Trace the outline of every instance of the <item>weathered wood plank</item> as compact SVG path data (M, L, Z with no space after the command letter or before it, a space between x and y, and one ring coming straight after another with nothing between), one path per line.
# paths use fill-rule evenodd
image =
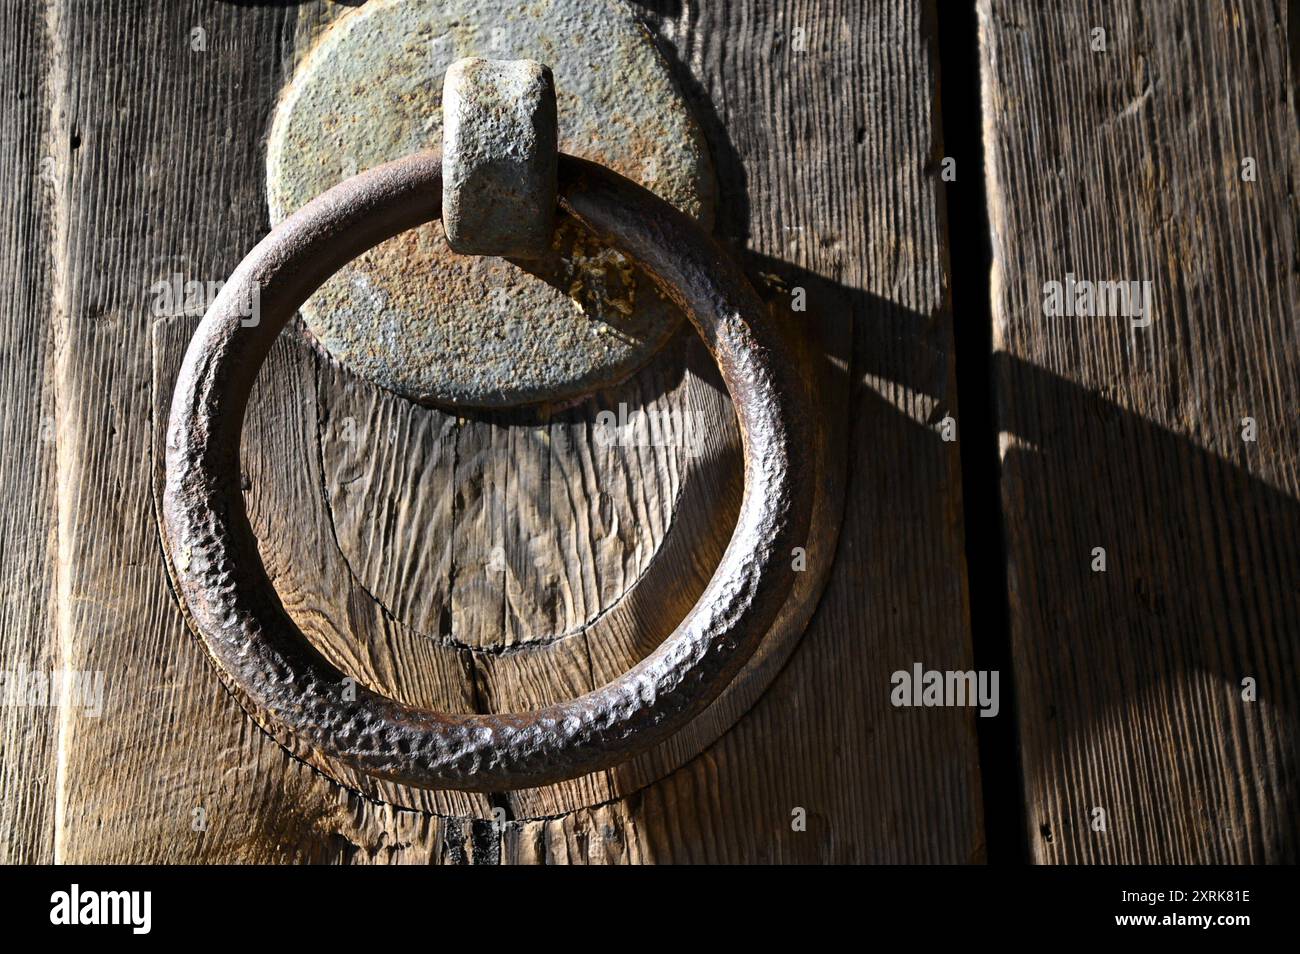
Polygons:
M106 688L103 715L63 710L53 854L61 861L318 861L366 857L399 839L374 828L372 807L294 760L256 729L219 685L169 592L153 516L154 435L179 358L174 323L155 316L156 283L173 279L220 281L266 229L260 139L282 81L294 11L209 4L142 13L139 3L53 4L51 18L56 53L51 70L67 106L56 115L56 140L71 143L67 181L57 204L55 327L58 338L59 639L69 668L105 672ZM299 428L299 438L285 442L269 422L248 457L291 468L283 447L310 447L316 423L289 398L268 416ZM271 381L303 382L288 342L267 368ZM407 828L433 851L443 834L436 818ZM312 405L310 385L297 400Z
M53 282L51 208L66 168L66 143L52 142L48 119L54 107L47 68L49 53L44 11L37 5L7 4L0 8L0 146L0 180L8 185L0 239L0 463L0 675L0 855L0 863L47 863L53 859L53 826L58 714L38 687L61 665L53 625L55 406L49 380L53 343L47 308Z
M1296 860L1300 731L1296 697L1300 644L1300 350L1297 346L1296 116L1281 3L1063 3L981 0L980 19L994 261L995 364L1012 621L1029 836L1037 861L1234 863ZM1068 272L1083 281L1151 281L1150 325L1115 317L1045 317L1045 282L1065 282ZM1256 680L1257 701L1243 700L1245 678ZM1255 159L1257 178L1243 182L1246 157ZM1105 548L1105 573L1093 570L1097 547Z
M833 575L812 626L786 668L750 713L711 748L671 776L613 804L554 819L513 824L502 843L505 860L586 862L753 861L972 861L983 855L979 783L971 712L957 709L894 709L889 705L890 674L919 660L937 668L969 669L960 514L959 472L955 445L941 441L934 426L953 405L951 329L935 160L938 153L932 8L926 3L732 2L648 4L707 124L722 184L720 232L753 273L777 274L787 286L805 286L812 307L856 324L848 507ZM807 831L792 831L792 810L806 809Z

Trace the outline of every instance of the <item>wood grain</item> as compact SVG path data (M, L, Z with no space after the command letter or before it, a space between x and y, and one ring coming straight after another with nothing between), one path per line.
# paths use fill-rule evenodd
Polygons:
M1042 862L1295 862L1298 849L1300 746L1296 672L1300 659L1300 369L1297 317L1296 115L1282 6L1271 2L1065 4L981 0L980 11L988 180L994 251L995 364L1016 677L1031 853ZM1069 272L1081 279L1152 281L1153 322L1141 328L1120 317L1046 318L1043 287ZM1092 570L1094 547L1106 548L1106 572ZM1241 179L1246 156L1257 160L1257 181ZM1242 680L1256 680L1257 701L1244 701ZM1245 417L1257 423L1257 441L1243 440ZM1092 50L1093 29L1105 30L1105 52ZM1095 830L1096 809L1105 811L1106 831Z
M32 694L32 677L41 682L61 664L53 627L55 406L53 389L49 385L54 343L46 307L54 282L51 209L67 168L61 143L52 142L48 119L54 105L45 67L49 53L43 11L36 5L6 4L0 10L0 102L0 177L8 186L3 229L0 233L0 405L4 410L0 420L0 583L0 703L0 863L48 863L53 857L57 713Z
M690 446L667 439L605 446L596 423L600 414L645 414L650 422L674 421L682 414L681 345L626 384L568 409L464 414L423 407L362 383L346 371L325 362L318 399L325 419L321 453L337 542L357 577L394 616L434 639L490 652L549 642L577 633L619 600L644 573L666 535L683 482Z

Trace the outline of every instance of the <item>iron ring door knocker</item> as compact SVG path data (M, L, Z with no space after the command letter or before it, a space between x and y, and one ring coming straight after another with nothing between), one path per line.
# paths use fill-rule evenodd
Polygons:
M795 583L791 552L804 542L810 519L809 410L779 327L738 268L694 221L654 194L591 162L560 154L556 186L559 209L630 256L683 308L719 366L737 414L744 452L744 494L735 531L714 574L697 603L662 644L621 677L589 693L530 712L509 714L448 714L407 705L357 685L309 642L284 610L263 566L241 492L240 445L243 420L254 380L280 330L318 286L351 259L392 236L442 216L444 161L437 152L423 152L365 171L320 195L274 229L241 262L208 310L189 345L175 388L167 434L163 513L164 547L191 624L226 683L255 720L273 735L374 776L423 788L497 791L536 786L611 767L665 740L717 697L759 646ZM260 320L249 324L247 303L256 295Z

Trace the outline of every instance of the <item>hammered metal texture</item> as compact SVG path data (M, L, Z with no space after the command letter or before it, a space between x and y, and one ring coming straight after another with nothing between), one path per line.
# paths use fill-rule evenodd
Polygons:
M441 145L443 73L458 58L531 59L552 67L557 94L560 150L598 162L645 186L710 227L715 190L707 146L652 39L627 4L610 0L442 0L436 3L372 0L334 23L300 65L278 104L268 143L268 195L272 224L358 171ZM624 378L647 361L680 328L682 316L621 253L561 218L550 248L540 260L467 257L451 252L438 222L423 226L366 252L323 286L301 309L310 335L336 360L371 381L422 403L483 408L568 400Z
M199 325L177 378L167 435L163 530L170 571L187 608L187 617L226 682L257 721L294 752L314 752L380 778L428 788L498 791L535 786L608 768L660 742L707 706L755 651L780 610L793 584L792 549L805 544L811 506L811 425L802 384L783 349L780 329L738 269L691 219L632 183L587 162L560 156L560 206L583 227L609 238L640 263L686 311L716 360L736 409L745 452L743 501L734 535L701 598L674 632L626 675L583 696L521 714L444 714L407 706L356 685L311 645L285 612L261 562L240 489L239 437L253 381L279 331L308 295L342 265L365 249L439 215L440 157L425 152L370 171L327 192L280 225L241 262ZM246 301L258 294L261 321L248 325Z

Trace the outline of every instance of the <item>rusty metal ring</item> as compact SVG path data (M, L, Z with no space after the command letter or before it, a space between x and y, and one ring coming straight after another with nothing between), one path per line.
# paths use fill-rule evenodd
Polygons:
M240 438L247 403L257 373L284 324L319 285L349 260L377 243L440 216L440 157L428 151L372 169L326 192L279 225L243 259L203 318L189 346L175 389L167 437L162 533L171 573L188 611L187 618L228 686L257 722L293 752L333 759L373 776L422 787L490 791L531 787L611 767L663 740L709 705L754 652L787 598L794 579L792 549L804 545L811 509L808 421L803 385L784 353L782 331L738 268L692 220L649 192L590 162L560 156L560 208L634 258L687 313L718 363L736 409L743 439L745 489L737 526L711 581L686 618L652 653L618 679L579 697L520 714L445 714L406 705L359 686L326 659L293 624L265 572L241 495ZM249 320L249 301L260 304L258 321Z

